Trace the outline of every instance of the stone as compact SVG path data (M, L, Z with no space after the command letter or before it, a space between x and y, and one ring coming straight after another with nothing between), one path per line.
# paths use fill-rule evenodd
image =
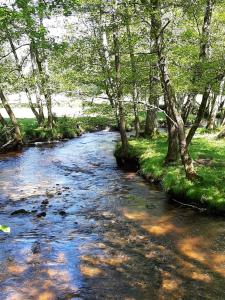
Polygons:
M12 215L25 214L29 214L30 212L24 209L17 209L19 210L15 210L15 211L10 214Z
M46 216L46 212L41 212L37 214L38 219L39 218L44 217Z

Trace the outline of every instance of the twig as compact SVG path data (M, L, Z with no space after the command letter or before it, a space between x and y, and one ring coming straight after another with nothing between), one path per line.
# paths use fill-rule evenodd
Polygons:
M166 24L164 25L160 31L159 35L157 36L159 37L170 23L171 21L172 20L168 20Z
M177 128L177 123L165 112L166 111L157 106L149 104L145 102L139 101L136 102L136 103L145 105L146 107L151 108L153 109L151 110L155 110L155 109L164 113ZM130 101L126 101L122 100L121 101L126 103L130 103Z
M202 208L189 204L183 203L179 201L174 199L173 197L171 200L183 206L186 206L191 208L196 209L202 212L207 211L207 209L206 208Z
M10 51L10 52L1 57L0 56L0 60L1 60L5 58L10 55L13 51ZM21 48L22 47L27 46L30 44L28 43L21 45L16 48L15 50L17 50Z

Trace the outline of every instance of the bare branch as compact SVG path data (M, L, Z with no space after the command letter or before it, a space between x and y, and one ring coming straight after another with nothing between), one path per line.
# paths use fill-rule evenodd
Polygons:
M9 52L3 56L1 57L0 58L1 61L3 59L10 55L13 51L11 51ZM15 50L17 50L25 46L29 46L31 44L27 43L22 45L21 45L16 48Z
M175 126L176 127L177 127L177 123L166 113L166 111L157 106L153 105L150 104L142 101L137 101L138 104L142 104L146 106L149 110L149 108L152 110L157 110L163 112L166 116L166 117L170 119L170 120ZM125 103L132 103L129 101L127 101L121 100Z

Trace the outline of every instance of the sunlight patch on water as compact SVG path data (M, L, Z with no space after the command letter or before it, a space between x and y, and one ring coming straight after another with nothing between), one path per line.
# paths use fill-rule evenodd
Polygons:
M186 256L195 260L207 266L213 271L218 273L224 277L225 277L225 254L221 253L213 253L208 251L208 249L211 249L212 245L209 241L207 241L202 237L194 237L190 238L185 238L179 241L178 246L179 250Z
M81 273L86 277L95 277L101 275L103 275L103 270L102 270L99 268L91 266L86 266L88 265L81 264L80 267Z

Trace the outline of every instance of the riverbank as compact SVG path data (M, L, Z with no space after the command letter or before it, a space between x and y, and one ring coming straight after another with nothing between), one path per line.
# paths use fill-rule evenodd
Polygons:
M164 163L167 147L167 143L166 136L160 136L150 141L146 139L130 139L129 144L129 161L133 161L136 168L139 168L141 174L149 181L161 184L163 189L178 200L185 204L195 205L206 210L211 213L225 213L225 141L207 137L199 136L194 139L190 149L199 178L199 179L194 182L187 180L181 164L175 164L167 167ZM120 146L118 143L115 153L118 162L121 163L120 156ZM122 161L127 165L126 164L126 160Z
M44 123L43 126L39 126L35 118L27 118L17 119L22 133L23 141L25 146L35 145L37 143L43 143L47 142L49 143L53 143L67 139L71 139L75 137L79 136L87 132L93 132L106 129L107 128L116 129L116 126L111 118L99 116L85 116L81 117L72 118L68 117L61 117L55 119L55 125L53 129L49 129ZM3 127L1 130L1 144L6 143L5 136L6 138L6 132L11 130L10 120L7 120L8 124L8 128L5 130Z

